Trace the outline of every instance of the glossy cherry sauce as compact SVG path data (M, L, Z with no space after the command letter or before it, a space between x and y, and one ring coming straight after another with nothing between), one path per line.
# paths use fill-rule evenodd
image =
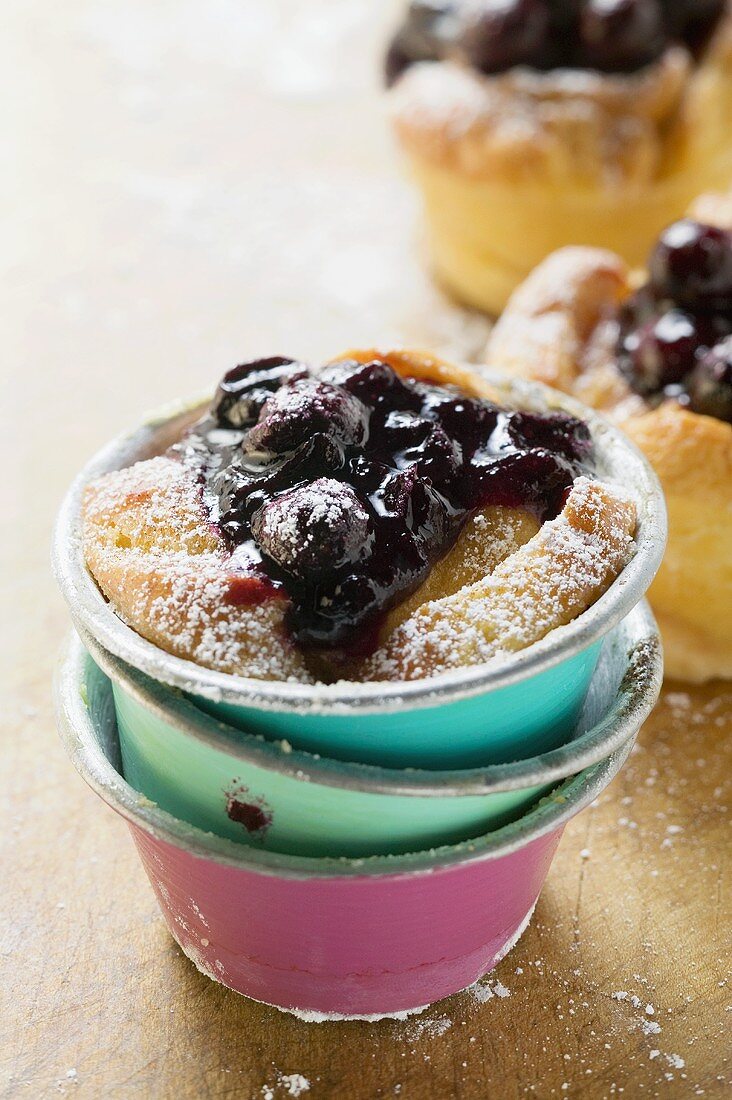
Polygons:
M541 520L556 516L573 481L591 458L592 446L587 425L567 415L509 411L449 387L402 379L385 361L340 362L315 375L304 363L273 357L237 366L222 379L210 412L176 449L181 458L200 475L205 505L231 551L234 574L230 599L249 604L282 595L289 597L288 623L299 644L368 652L383 612L410 593L452 544L468 515L485 504L530 508Z

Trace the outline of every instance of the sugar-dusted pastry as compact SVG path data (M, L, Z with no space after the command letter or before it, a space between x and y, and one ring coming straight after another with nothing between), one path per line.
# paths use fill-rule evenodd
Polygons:
M210 409L166 453L101 477L86 489L83 511L83 542L87 566L119 615L135 630L165 650L216 670L272 680L414 679L524 648L587 610L621 573L634 551L636 505L621 489L598 479L593 472L594 445L586 423L567 414L504 408L481 376L418 352L350 351L316 374L302 363L279 357L236 366L223 378Z
M707 195L694 204L690 215L665 229L651 253L647 275L631 277L621 260L609 252L571 247L558 251L538 267L513 296L489 340L487 358L490 364L519 376L541 380L572 393L611 416L650 459L662 483L668 504L670 536L665 559L649 594L663 634L668 675L693 681L732 676L732 196Z
M653 239L702 191L727 187L732 172L732 0L412 0L387 54L386 69L391 110L398 137L424 201L433 266L438 277L461 301L498 314L514 288L549 252L568 244L610 247L633 267L642 264Z

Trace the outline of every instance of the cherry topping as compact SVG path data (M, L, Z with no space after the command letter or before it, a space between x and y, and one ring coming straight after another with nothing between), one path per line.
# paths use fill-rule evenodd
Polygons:
M420 408L421 402L418 396L395 372L389 365L379 359L364 364L353 361L343 361L326 367L320 376L324 381L340 386L372 408L386 409L405 408L416 411Z
M705 318L696 318L678 309L672 309L652 318L630 333L623 344L629 360L626 364L639 392L651 393L665 387L679 382L693 369L699 349L708 347L715 341L717 334L713 325Z
M660 297L667 297L696 311L732 310L732 234L722 229L686 218L671 225L662 233L650 257L649 268L651 289Z
M412 0L403 24L390 44L385 61L386 84L392 84L413 62L458 59L485 73L499 73L519 64L545 70L563 66L597 69L606 72L632 72L656 60L671 43L682 42L698 56L725 11L725 0L456 0L452 3L435 0Z
M716 26L725 8L725 0L666 0L667 16L670 33L684 40L695 52L703 47Z
M288 625L299 644L364 651L374 644L380 616L422 582L432 566L452 545L468 515L485 504L502 503L531 509L542 519L558 514L565 493L591 455L587 427L568 416L510 412L449 387L402 379L384 360L364 362L344 361L329 366L317 377L290 360L274 360L244 368L223 382L237 391L217 396L211 411L176 448L179 455L200 476L205 504L231 551L232 584L229 598L239 602L288 597ZM256 423L231 427L232 400L239 403L234 423L243 425L254 409L241 403L256 391L262 400Z
M634 71L659 56L665 46L665 33L663 12L659 0L587 0L580 14L579 32L583 58L587 66L609 72Z
M588 459L593 448L589 429L586 423L564 413L539 414L522 411L516 411L505 417L507 434L518 449L538 447L564 456L567 460L577 463Z
M459 51L472 66L486 73L501 72L515 65L529 64L538 59L545 43L550 23L550 11L544 0L497 0L474 13L470 12L458 42Z
M461 451L455 441L450 439L444 429L433 420L408 411L392 411L387 414L381 430L382 446L386 455L390 454L398 467L414 466L423 477L430 477L436 482L442 481L457 473L461 462Z
M687 381L690 408L697 413L706 415L732 423L732 335L727 338L708 351L700 360Z

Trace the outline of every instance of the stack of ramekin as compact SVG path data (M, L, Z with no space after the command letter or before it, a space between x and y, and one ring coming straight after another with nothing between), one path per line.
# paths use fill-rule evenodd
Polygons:
M609 783L627 756L660 688L662 661L656 628L643 596L662 558L666 516L658 484L643 457L602 419L552 391L494 378L509 400L524 406L563 408L588 420L595 441L599 473L634 490L638 505L637 554L593 608L528 649L499 662L409 683L306 685L249 680L205 669L160 650L127 627L115 614L84 567L80 534L80 503L84 485L93 477L162 451L201 410L195 407L156 419L106 448L81 473L62 507L55 538L55 568L76 628L59 674L57 695L62 736L79 771L104 800L126 818L171 933L200 970L242 994L312 1018L373 1016L411 1012L475 982L505 955L527 925L565 825Z

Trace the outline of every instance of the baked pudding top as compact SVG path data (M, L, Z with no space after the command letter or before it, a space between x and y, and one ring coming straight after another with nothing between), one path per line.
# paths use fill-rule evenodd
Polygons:
M483 176L613 184L663 179L673 172L699 172L698 157L719 156L728 138L728 84L732 76L732 10L728 0L533 0L466 0L456 3L413 2L387 53L386 72L396 129L408 149L428 161L479 178Z
M310 680L418 678L526 646L589 607L616 577L634 551L635 508L629 497L594 477L594 445L586 423L562 412L507 408L493 400L490 388L478 375L416 353L352 352L316 372L300 361L277 357L242 364L224 375L209 409L166 454L103 477L88 488L84 505L84 549L88 567L119 614L140 633L162 647L213 668L265 678Z

